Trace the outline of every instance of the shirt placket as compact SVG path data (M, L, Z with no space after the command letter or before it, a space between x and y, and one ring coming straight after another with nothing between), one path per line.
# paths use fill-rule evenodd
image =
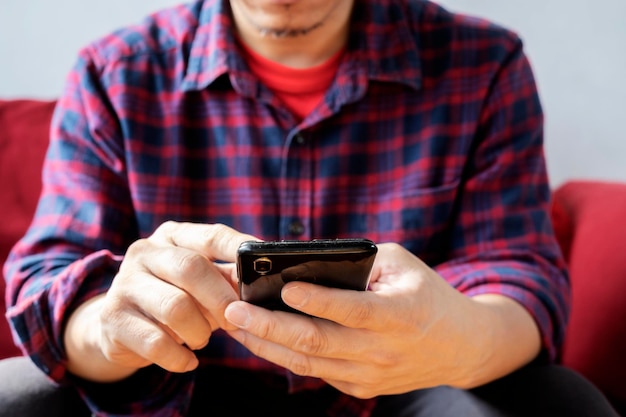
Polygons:
M311 238L312 192L312 171L313 167L310 143L305 134L299 131L292 131L287 138L283 158L282 181L280 204L281 211L280 232L281 239L290 240L305 240Z

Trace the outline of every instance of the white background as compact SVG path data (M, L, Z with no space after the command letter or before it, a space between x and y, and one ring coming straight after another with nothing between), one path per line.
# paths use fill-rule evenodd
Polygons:
M454 10L485 17L516 31L523 39L537 79L546 115L546 149L551 180L555 186L569 179L598 179L626 181L626 0L440 0L443 4ZM181 0L0 0L0 98L55 98L61 93L67 72L75 60L78 49L90 41L124 25L137 22L147 13L179 2Z

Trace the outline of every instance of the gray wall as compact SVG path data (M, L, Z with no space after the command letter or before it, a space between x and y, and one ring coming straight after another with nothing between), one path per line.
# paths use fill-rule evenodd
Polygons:
M569 179L586 178L626 181L626 0L440 0L451 9L485 17L516 30L525 42L527 51L534 68L546 114L546 148L552 184L557 185ZM180 2L177 0L109 0L105 1L83 0L0 0L0 98L26 97L39 98L54 98L61 93L66 73L74 62L77 50L86 43L120 26L135 22L148 12Z

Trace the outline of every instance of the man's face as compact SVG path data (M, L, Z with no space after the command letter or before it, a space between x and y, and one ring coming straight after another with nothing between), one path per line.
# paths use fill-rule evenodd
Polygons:
M346 7L350 8L354 0L230 0L237 24L240 28L244 25L251 27L262 35L277 37L296 37L305 35L316 30L323 30L324 26L341 14L336 11Z

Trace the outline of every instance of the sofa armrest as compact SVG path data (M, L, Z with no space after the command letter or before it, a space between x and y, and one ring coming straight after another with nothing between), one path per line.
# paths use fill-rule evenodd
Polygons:
M552 212L556 234L570 268L572 292L572 310L562 357L563 364L580 372L600 388L614 404L620 413L626 413L626 318L626 223L626 184L596 181L571 181L555 190Z
M3 214L0 220L0 265L3 265L12 246L25 232L31 221L41 189L41 169L48 142L50 122L55 103L54 101L20 100L0 101L0 206ZM0 358L19 354L19 350L13 345L8 324L5 319L0 319ZM0 282L0 307L3 313L6 309L4 296L5 285L4 276Z

